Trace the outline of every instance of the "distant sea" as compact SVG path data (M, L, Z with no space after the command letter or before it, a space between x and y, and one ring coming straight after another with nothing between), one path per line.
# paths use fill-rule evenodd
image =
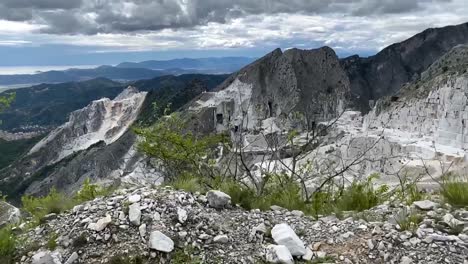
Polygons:
M81 69L86 69L95 68L99 66L97 65L69 65L67 66L0 66L0 75L4 75L25 74L33 74L47 71L56 70L61 71L72 68Z

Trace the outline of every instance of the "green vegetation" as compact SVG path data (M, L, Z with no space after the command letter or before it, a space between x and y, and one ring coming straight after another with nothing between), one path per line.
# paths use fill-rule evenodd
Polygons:
M416 231L423 219L423 217L419 214L415 212L409 212L406 210L401 210L394 218L396 222L399 226L401 231L410 231L414 233Z
M184 249L180 248L175 251L171 257L171 263L176 264L197 264L201 263L201 260L197 257L193 256L194 251L192 247L188 247Z
M83 183L81 190L76 193L75 199L77 203L81 203L86 201L93 200L98 197L106 196L110 194L113 190L111 188L107 188L93 184L90 183L90 179L88 177Z
M146 139L139 144L139 149L148 155L161 161L166 170L169 181L174 180L182 174L185 178L189 175L199 178L203 177L215 177L212 158L210 154L212 154L211 150L217 147L224 139L224 135L215 135L200 137L191 132L187 131L185 123L179 114L171 114L173 115L163 117L159 122L148 128L134 130L139 135Z
M2 152L0 156L0 169L7 167L24 154L38 142L42 137L36 137L29 139L24 139L12 141L6 141L0 138L0 148Z
M52 251L56 249L57 245L57 241L58 235L55 233L51 233L47 242L47 248Z
M337 205L340 210L349 211L358 211L360 212L371 208L379 204L387 199L388 185L383 185L377 189L374 190L373 181L379 177L378 174L373 174L364 181L360 182L355 181L347 188L345 188L337 200L338 200Z
M0 229L0 263L5 264L10 264L14 263L13 260L14 255L16 251L16 246L17 240L13 232L12 231L11 227L6 227L2 229Z
M49 214L54 213L58 214L86 201L95 199L97 197L109 194L111 190L90 183L89 179L86 179L80 191L73 197L60 193L53 187L47 196L42 197L24 196L21 198L23 209L33 216L33 225L37 225L43 223L44 217Z
M23 196L22 199L23 209L30 213L35 223L38 224L42 222L44 217L50 213L54 213L58 214L73 207L74 204L72 200L67 196L58 192L55 188L52 188L50 192L47 196L41 197Z
M441 193L444 198L446 202L453 206L458 207L463 207L468 206L468 177L464 176L460 176L456 174L452 173L447 173L442 177L441 188Z

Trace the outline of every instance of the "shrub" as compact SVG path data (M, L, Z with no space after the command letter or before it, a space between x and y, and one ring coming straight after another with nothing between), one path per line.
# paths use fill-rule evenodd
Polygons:
M138 146L139 150L151 157L153 157L162 162L166 173L166 177L171 182L181 175L190 174L198 178L210 176L214 176L214 167L211 163L212 150L218 146L218 144L224 141L224 135L197 136L188 130L184 121L178 113L162 118L154 125L148 128L139 128L134 131L144 139Z
M75 199L77 203L81 203L87 201L93 200L98 197L107 195L112 192L111 188L106 188L99 186L95 184L91 184L89 178L87 178L83 183L83 185L80 191L78 191L75 197Z
M338 206L341 210L350 211L356 211L360 212L371 208L381 203L386 198L386 194L388 190L388 186L383 185L377 189L374 188L373 183L376 178L377 180L379 176L376 173L370 176L363 182L354 181L350 186L344 189L342 193L338 199Z
M198 178L190 174L186 173L184 173L184 174L178 177L168 184L178 190L182 190L193 193L198 192L204 192L204 189L200 181L200 178Z
M194 257L193 255L193 251L194 251L192 247L188 247L184 249L177 249L173 254L171 257L171 263L176 264L197 264L201 263L200 259L198 257Z
M422 216L414 212L408 212L408 210L404 209L396 214L394 218L394 219L399 226L401 231L410 231L414 233L417 229L420 223L422 222L423 218Z
M12 231L13 230L9 227L4 227L6 228L0 229L0 263L3 263L8 264L13 263L13 259L16 249L16 238Z
M57 245L57 241L58 235L55 233L51 233L53 234L50 234L47 244L47 248L52 251L56 249Z
M448 173L442 177L441 188L441 193L444 198L447 202L453 206L458 207L463 207L468 206L468 177L464 176L460 176L453 173Z
M41 197L24 196L21 198L24 210L25 210L33 216L33 221L37 224L41 223L42 219L48 214L53 213L60 213L73 207L74 203L72 199L60 193L53 187L50 192L47 196Z

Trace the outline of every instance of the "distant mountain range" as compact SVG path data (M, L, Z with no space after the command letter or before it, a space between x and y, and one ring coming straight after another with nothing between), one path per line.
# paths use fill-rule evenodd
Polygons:
M223 57L219 58L205 58L193 59L187 58L177 59L162 61L153 60L145 61L137 63L129 62L124 62L116 66L120 68L143 68L157 70L179 69L188 70L195 70L200 73L232 73L249 64L255 60L254 58L242 57Z
M177 75L193 73L208 74L232 73L253 61L253 58L239 57L221 57L223 58L178 59L162 61L151 60L138 63L129 62L125 62L115 66L102 66L91 69L70 69L62 71L48 71L32 74L0 75L0 85L8 86L26 84L55 83L84 81L99 78L105 78L117 81L130 81L153 78L166 75Z

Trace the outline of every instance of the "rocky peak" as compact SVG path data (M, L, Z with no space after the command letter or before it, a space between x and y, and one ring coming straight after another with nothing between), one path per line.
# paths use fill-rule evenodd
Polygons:
M354 56L340 60L350 79L354 101L364 110L369 109L369 100L377 100L383 96L390 95L398 91L402 85L415 79L433 63L443 55L457 45L468 43L468 23L440 28L428 29L400 43L394 44L384 49L374 56L366 58L358 58Z
M229 122L237 127L245 119L249 119L249 124L241 124L245 127L252 128L261 126L261 121L268 118L278 118L283 123L291 122L295 113L300 112L304 116L303 120L299 120L302 126L308 126L321 121L328 120L338 115L347 105L350 86L348 77L341 67L335 52L328 47L311 50L292 49L282 52L278 49L242 69L233 75L213 92L202 95L197 101L193 102L190 108L194 110L202 111L202 119L209 118L203 122L206 130L226 130Z

